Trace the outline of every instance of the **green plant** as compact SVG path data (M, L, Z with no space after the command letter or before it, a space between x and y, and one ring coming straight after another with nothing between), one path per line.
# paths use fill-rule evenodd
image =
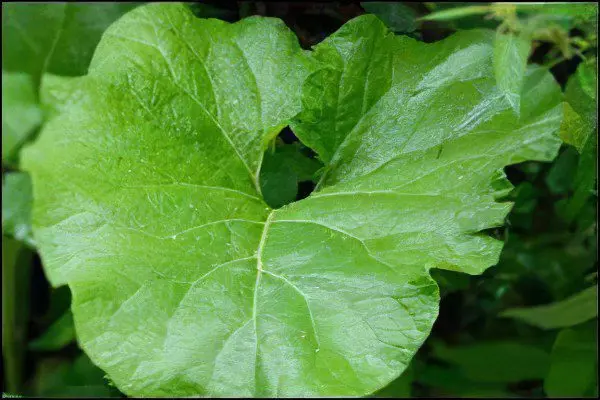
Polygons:
M308 396L369 395L401 375L427 337L438 314L439 290L430 272L444 283L444 270L477 275L499 262L502 243L487 231L502 226L516 198L502 168L530 160L548 162L556 158L562 138L585 154L595 151L594 122L580 92L596 100L585 65L567 89L567 102L548 68L527 64L532 39L517 29L463 31L430 45L394 34L378 19L370 14L352 19L310 51L302 50L295 35L279 19L251 17L232 24L213 19L200 19L181 4L148 4L130 11L105 30L85 77L41 76L40 102L30 96L22 102L42 111L45 120L39 137L21 151L20 167L32 176L34 238L27 242L38 249L52 286L68 285L73 295L72 311L79 344L124 394L139 396ZM565 365L549 367L551 357L537 346L492 341L456 349L434 344L434 356L457 366L464 379L484 382L477 390L497 390L495 384L547 377L548 394L588 390L590 362L585 356L586 378L566 389L554 382ZM584 209L596 176L589 175L589 158L581 157L575 196L559 207L566 219L574 220ZM68 311L31 348L59 349L74 339ZM15 201L5 225L20 240L28 240L29 209ZM551 359L560 359L573 341L591 335L575 328L559 333ZM276 135L288 125L303 144L282 145ZM316 181L314 192L296 202L299 181ZM5 183L28 193L28 176L18 173ZM551 327L568 327L596 316L590 312L561 326L551 314ZM502 315L527 320L528 310L507 310ZM428 376L416 364L406 379ZM516 362L524 367L508 373L504 366ZM504 354L507 362L487 365ZM309 147L318 159L307 157Z

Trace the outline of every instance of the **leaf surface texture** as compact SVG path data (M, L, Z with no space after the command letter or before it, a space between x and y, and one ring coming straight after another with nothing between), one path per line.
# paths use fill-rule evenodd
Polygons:
M373 15L354 19L310 52L302 51L294 35L278 19L251 17L234 24L196 18L182 5L152 4L132 10L107 30L95 53L88 76L78 81L77 96L63 102L37 142L25 150L24 163L34 179L34 232L53 285L68 283L72 290L74 318L80 345L126 394L140 396L358 396L376 392L400 374L427 336L438 313L438 290L427 269L437 267L477 274L496 262L502 244L478 231L501 224L511 205L495 201L511 187L501 170L505 165L529 159L551 160L560 143L556 136L562 113L560 90L547 72L534 68L525 73L519 119L496 86L493 71L493 37L462 33L432 46L392 35ZM264 150L278 132L289 123L301 140L316 151L326 166L318 190L305 199L273 211L263 202L259 178Z

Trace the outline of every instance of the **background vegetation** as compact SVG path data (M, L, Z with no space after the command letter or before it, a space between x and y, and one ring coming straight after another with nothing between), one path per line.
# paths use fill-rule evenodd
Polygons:
M251 2L214 2L189 4L198 16L234 21L252 15L279 16L297 34L306 49L322 40L350 19L366 12L377 14L394 32L428 42L438 41L458 30L480 28L511 32L529 43L529 62L547 66L565 91L565 115L561 134L565 143L553 163L529 162L507 168L507 174L516 187L508 197L516 203L504 227L489 233L506 241L500 263L478 276L434 270L442 295L440 314L432 333L406 372L374 397L489 397L598 396L597 368L597 112L597 3L523 5L503 3ZM108 4L2 4L3 56L2 111L2 229L3 393L24 395L66 397L123 396L77 346L70 307L70 294L67 287L52 289L45 278L30 227L31 189L28 176L19 170L19 148L36 137L46 111L40 104L40 87L47 83L46 74L69 76L84 75L101 33L112 21L139 3ZM285 129L267 152L261 178L265 199L275 207L307 196L314 187L313 175L321 166L309 149L301 145L289 129Z

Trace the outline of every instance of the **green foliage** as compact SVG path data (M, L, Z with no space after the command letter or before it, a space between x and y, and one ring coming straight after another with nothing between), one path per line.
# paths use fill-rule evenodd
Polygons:
M482 342L473 345L453 347L447 347L441 344L434 347L434 357L456 366L463 375L472 381L490 383L518 382L524 380L543 378L547 375L550 363L550 356L544 350L534 346L511 342Z
M129 395L297 396L368 395L375 397L549 397L597 395L597 347L596 170L596 5L430 4L426 7L443 12L417 19L425 8L418 4L364 2L362 8L377 15L354 18L306 52L280 19L251 17L232 24L206 17L235 21L253 7L154 4L135 8L137 4L3 4L3 165L10 168L3 178L3 348L6 392L37 396L119 396L115 385ZM37 243L46 276L57 287L39 299L39 266L31 258ZM315 12L349 19L348 10L327 5ZM554 66L583 59L566 77ZM278 5L255 6L259 13L279 16ZM306 32L288 17L284 19L306 45ZM391 32L426 38L427 44ZM486 26L497 31L459 31ZM442 41L449 27L460 30ZM565 86L564 96L550 72ZM539 55L540 42L552 45ZM283 5L293 16L297 6ZM25 368L25 355L36 369Z
M392 30L397 33L409 33L414 32L417 28L416 14L413 9L399 2L361 2L361 6L369 13L376 15Z
M589 323L560 331L552 350L552 360L550 370L544 381L544 389L550 397L597 396L597 323Z
M141 395L363 395L385 385L402 371L425 338L437 313L437 290L425 269L436 267L479 274L498 259L501 243L473 232L500 224L509 208L495 200L510 187L499 168L526 159L551 160L560 144L555 136L561 116L559 88L545 71L533 68L526 75L522 99L522 118L515 119L504 96L497 94L493 72L493 43L484 33L461 34L431 46L387 34L385 26L373 17L356 18L315 48L312 62L278 20L250 18L229 26L215 20L197 20L181 5L150 5L130 13L109 28L97 48L88 76L77 83L82 94L47 124L39 140L23 153L23 163L35 181L34 225L48 276L55 285L68 283L76 295L73 306L80 344L126 393ZM291 128L327 162L317 194L273 212L262 202L258 176L266 143L302 109ZM379 363L358 356L366 349ZM402 60L392 59L396 51L409 56ZM212 45L209 53L205 36L211 34ZM268 36L270 46L255 46ZM197 150L181 158L188 146ZM149 354L138 346L155 348ZM210 297L212 306L201 307ZM391 109L402 102L408 107Z
M33 83L29 75L22 73L8 73L3 71L2 76L2 163L16 164L15 153L24 141L31 133L42 121L42 113L38 104Z
M64 3L32 4L15 2L2 4L3 12L2 34L3 40L3 70L24 72L33 77L34 82L38 83L45 72L69 76L85 75L94 51L105 29L122 15L140 3L113 3L109 4L95 3Z
M298 143L288 144L282 144L278 142L273 150L267 150L264 155L260 173L260 177L261 191L265 201L271 208L278 208L284 205L292 202L297 198L299 183L303 182L312 181L323 165L315 158L311 158L302 153L308 149Z
M552 304L527 308L517 308L504 311L500 316L515 318L544 329L553 329L573 326L597 317L597 306L598 292L597 285L584 290L564 300Z
M72 312L67 311L45 331L43 335L29 344L30 348L37 351L48 351L61 349L75 340L75 333Z
M31 222L32 192L30 176L28 174L21 172L7 173L3 178L2 197L2 224L3 234L11 236L22 242L23 242L34 248L35 244L32 235Z
M39 365L34 384L33 393L36 397L70 398L71 397L89 398L101 397L99 398L115 397L119 397L114 389L108 386L104 377L104 373L97 367L85 355L81 355L72 362L57 358L49 358Z
M22 390L25 345L25 339L27 332L27 322L29 314L29 306L26 294L29 289L29 283L30 267L32 254L20 242L2 235L2 323L3 329L2 344L6 384L7 391L16 392Z

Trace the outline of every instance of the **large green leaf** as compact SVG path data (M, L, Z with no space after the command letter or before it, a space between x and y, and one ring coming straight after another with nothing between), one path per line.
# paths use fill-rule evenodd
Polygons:
M493 45L490 34L464 33L432 46L388 34L384 25L373 16L358 17L316 48L313 61L299 46L295 37L278 19L252 17L231 25L214 19L198 20L182 5L154 4L133 10L108 29L98 47L87 77L79 79L77 95L49 122L36 143L24 151L23 161L34 181L34 231L48 276L54 285L68 283L72 291L74 320L80 345L127 395L299 396L365 395L377 391L399 375L426 337L438 312L438 289L426 270L435 267L478 273L496 262L502 244L477 231L501 224L511 205L494 200L511 188L500 168L527 159L549 160L556 155L561 112L559 88L548 73L536 68L527 72L518 120L495 85L492 64ZM265 146L304 107L306 111L293 125L302 140L311 145L329 165L318 192L301 201L273 211L262 199L258 177ZM339 110L320 106L339 103Z
M598 292L597 286L593 286L582 291L566 299L551 304L533 307L508 309L501 313L500 316L518 319L535 326L545 329L552 329L568 327L587 321L597 316Z

